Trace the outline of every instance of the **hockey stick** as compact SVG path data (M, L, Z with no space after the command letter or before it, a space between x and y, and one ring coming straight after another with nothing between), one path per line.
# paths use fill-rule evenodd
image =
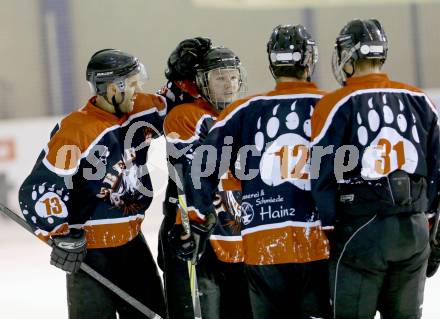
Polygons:
M117 295L126 302L132 306L146 316L152 319L162 319L162 317L155 313L136 299L114 284L85 263L86 262L82 262L80 268L89 275ZM0 211L3 213L22 227L35 236L36 236L29 225L28 225L24 219L20 217L4 205L0 203ZM46 243L50 246L52 246L52 240L49 239Z
M183 171L182 164L176 164L174 165L176 172L176 181L178 196L179 205L181 209L182 225L185 232L187 236L191 236L191 231L188 213L183 183ZM196 267L197 255L199 242L196 240L196 247L195 254L192 260L187 262L188 266L188 272L190 281L190 285L192 297L193 305L195 319L201 319L201 308L198 289L197 280Z

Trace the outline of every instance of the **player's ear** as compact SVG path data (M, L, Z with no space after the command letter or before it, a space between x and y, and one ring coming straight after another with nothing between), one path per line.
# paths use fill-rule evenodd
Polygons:
M112 83L111 83L107 85L107 97L109 101L111 101L113 96L116 94L118 89L117 88L116 84Z
M348 62L343 66L343 70L348 74L353 74L354 72L354 67L353 63Z

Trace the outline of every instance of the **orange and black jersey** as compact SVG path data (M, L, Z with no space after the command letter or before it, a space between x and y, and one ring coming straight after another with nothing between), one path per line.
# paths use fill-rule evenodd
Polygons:
M198 147L207 135L215 120L218 114L214 108L207 102L200 98L192 102L178 105L173 108L165 118L163 130L166 138L167 148L167 157L170 164L174 167L177 165L181 167L183 176L178 176L184 184L184 190L191 186L185 185L187 180L184 176L190 176L192 167L192 163L194 150ZM175 171L172 169L169 173L173 180ZM203 216L198 217L203 218Z
M89 248L115 247L125 244L137 235L146 210L152 201L152 187L146 164L150 140L162 133L163 120L166 113L166 102L161 96L137 93L133 111L120 118L95 106L95 98L91 99L86 106L66 116L53 130L50 140L41 153L32 171L21 187L19 193L19 200L22 211L27 221L39 237L44 240L52 235L68 233L69 228L85 228Z
M173 166L177 164L182 168L182 174L181 178L184 183L185 196L187 190L193 187L191 176L193 165L193 153L203 142L216 119L218 112L208 103L202 99L197 99L191 103L187 103L176 106L167 116L164 123L164 132L166 136L168 160ZM234 263L243 261L240 231L239 214L241 193L239 184L234 180L230 174L226 174L218 186L216 197L213 201L217 215L217 224L210 238L210 242L219 260ZM204 219L203 215L198 214L189 207L189 215L190 219ZM180 212L177 215L177 221L180 222Z
M324 224L329 226L333 224L336 212L336 200L338 184L363 184L378 180L399 169L411 175L424 177L428 182L428 196L430 211L436 211L433 205L437 200L440 162L439 132L437 111L429 99L420 89L404 84L392 81L384 74L372 74L348 79L346 86L324 97L318 104L312 118L312 133L314 153L316 147L332 147L332 153L322 158L318 178L312 181L312 188L319 212ZM333 170L348 163L335 163L335 155L341 146L351 146L358 154L351 170L336 178Z
M240 181L242 191L241 216L241 233L243 240L244 262L251 265L261 265L308 262L328 258L329 251L328 242L320 227L320 221L311 196L308 168L309 145L311 133L311 123L310 118L316 104L323 95L312 82L290 82L278 83L274 91L234 102L223 111L209 133L203 146L215 149L217 154L213 161L203 161L207 171L214 172L209 176L200 178L201 186L187 193L188 204L201 215L212 210L212 199L220 177L228 168ZM195 158L202 155L196 151Z

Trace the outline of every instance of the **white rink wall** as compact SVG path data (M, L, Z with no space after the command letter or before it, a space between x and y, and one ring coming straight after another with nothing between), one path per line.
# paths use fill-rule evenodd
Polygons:
M1 216L0 221L0 318L17 319L62 319L67 317L66 295L64 273L49 264L50 249L27 232ZM19 186L30 171L39 153L49 138L50 132L60 118L51 117L22 120L0 121L0 193L4 194L7 187L5 202L13 211L19 212L17 195ZM154 256L157 256L157 233L162 217L162 204L167 180L164 138L159 138L152 143L149 153L149 167L156 195L151 206L148 211L142 227ZM428 280L425 292L424 319L440 319L440 307L437 300L440 295L440 273ZM430 93L435 102L440 102L440 95Z

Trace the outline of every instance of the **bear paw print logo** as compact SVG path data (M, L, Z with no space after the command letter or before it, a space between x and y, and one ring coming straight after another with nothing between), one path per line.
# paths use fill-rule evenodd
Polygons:
M309 142L311 134L311 122L310 118L313 112L312 105L309 112L297 112L296 107L297 100L294 103L287 107L280 108L280 103L273 108L271 117L264 124L261 116L257 122L257 132L254 138L256 148L260 151L264 151L260 163L260 175L264 183L271 186L277 186L285 182L289 182L301 189L310 190L309 172Z
M415 116L408 110L405 107L401 100L399 100L399 106L394 108L387 104L387 98L384 94L382 98L383 105L381 110L373 105L373 97L368 100L368 111L367 118L363 119L359 113L356 114L356 120L358 125L357 132L358 143L366 148L362 156L362 169L361 173L364 178L371 179L376 179L387 175L394 170L401 169L409 173L413 173L417 167L418 161L418 153L415 145L420 143L420 141L416 125L417 121Z
M34 210L39 217L46 219L49 224L53 224L55 222L55 218L60 218L67 217L67 208L65 203L69 200L69 196L67 192L63 189L56 189L54 185L47 187L46 183L39 185L34 185L33 190L31 194L31 200L34 206ZM24 209L22 214L26 215L29 214L28 209ZM37 220L36 216L32 216L31 219L35 224Z

